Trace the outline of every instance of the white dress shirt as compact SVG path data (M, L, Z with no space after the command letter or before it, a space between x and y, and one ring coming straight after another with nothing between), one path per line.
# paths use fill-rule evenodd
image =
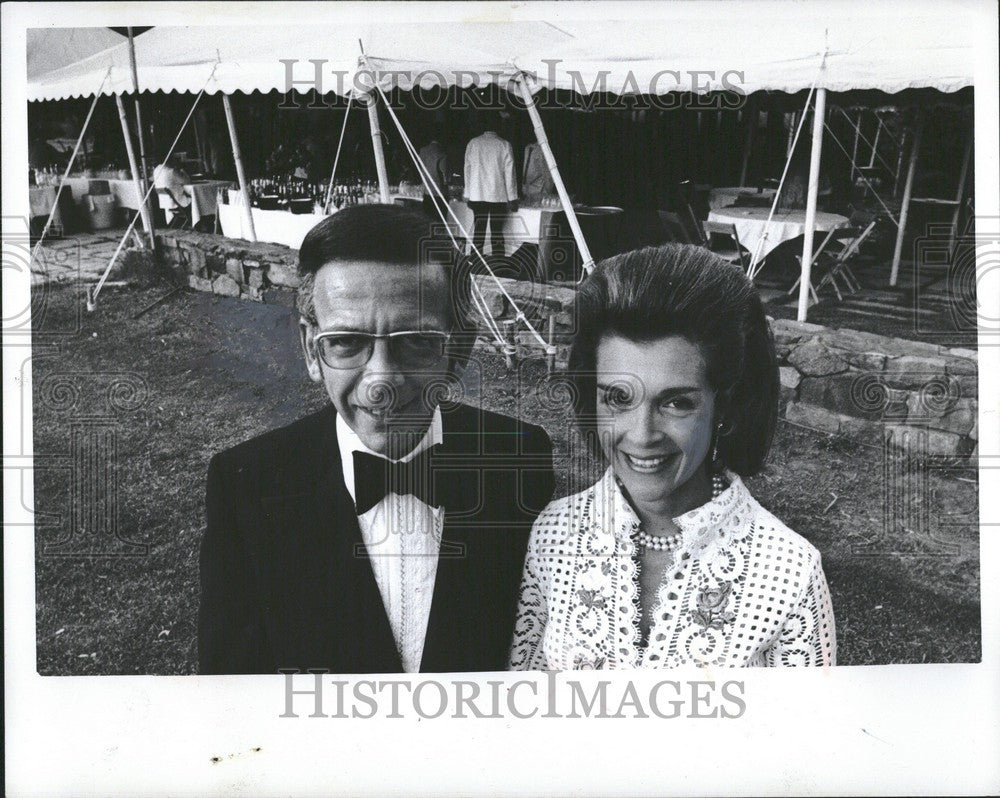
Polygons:
M169 189L175 202L185 207L191 203L191 199L184 191L185 186L191 183L191 178L182 170L166 164L161 164L154 167L153 178L154 187Z
M401 659L404 672L413 673L420 669L436 574L445 509L432 507L414 496L389 493L384 499L357 519ZM367 448L339 414L336 421L338 441L346 486L353 500L355 496L353 451L383 456ZM418 445L398 461L409 461L426 448L443 442L440 409L436 408L428 431Z
M518 200L512 145L493 131L487 131L469 141L465 151L464 174L464 197L468 202L506 203Z

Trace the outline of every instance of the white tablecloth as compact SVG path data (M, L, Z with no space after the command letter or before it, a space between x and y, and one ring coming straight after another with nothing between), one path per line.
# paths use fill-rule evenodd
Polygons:
M29 188L29 193L30 213L32 218L40 216L48 216L55 202L56 194L57 190L55 186L38 186Z
M308 231L327 216L323 214L293 214L285 210L264 210L253 208L253 219L258 241L283 244L297 250ZM522 207L515 213L507 216L504 226L506 254L511 255L524 243L539 243L542 215L545 209L532 207ZM249 231L241 205L241 197L238 191L230 190L228 194L230 204L218 206L218 217L223 234L227 237L249 239ZM473 232L473 215L467 204L461 200L450 200L449 205L471 240ZM457 236L460 232L448 217ZM487 249L490 237L487 232Z
M208 216L215 215L217 211L217 195L219 190L225 190L232 186L231 181L210 180L186 185L183 190L186 195L191 198L190 210L193 224L198 224L202 216Z
M709 208L714 209L721 208L732 205L740 196L744 196L772 201L777 189L771 188L764 188L759 191L754 187L716 187L709 190L708 202Z
M506 216L503 228L506 255L511 255L524 243L538 244L540 236L541 221L543 209L532 207L521 207L515 212ZM452 200L449 204L468 234L471 241L474 231L474 219L471 209L463 200ZM489 250L490 244L490 231L488 227L484 246Z
M759 257L764 257L783 242L794 239L805 233L805 211L797 210L775 213L769 225L767 219L770 212L770 208L727 208L709 211L708 221L735 225L741 243L751 254L755 253L759 242L764 238ZM814 230L824 232L846 226L849 220L845 217L834 213L816 212Z
M115 198L117 207L138 210L141 199L141 194L131 179L111 179L100 177L70 177L65 180L67 186L72 192L74 201L78 204L82 201L82 197L88 193L91 180L106 180L109 186L109 191Z
M286 210L264 210L252 207L253 221L257 241L281 244L297 250L307 233L327 216L323 214L294 214ZM229 191L229 204L222 204L217 207L218 218L223 235L229 238L251 239L249 228L238 191Z
M117 207L138 210L142 196L132 180L98 175L94 177L73 176L66 179L67 188L72 191L74 201L79 204L88 192L91 180L107 180L111 194L115 197ZM233 184L229 181L209 180L186 185L183 192L192 199L191 208L193 221L196 225L202 216L212 215L216 214L217 192L220 188L227 188Z

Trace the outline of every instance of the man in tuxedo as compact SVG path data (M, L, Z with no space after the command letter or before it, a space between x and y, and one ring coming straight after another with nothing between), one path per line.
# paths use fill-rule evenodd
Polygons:
M299 254L301 337L308 372L327 392L332 403L322 411L213 456L208 470L207 527L201 550L201 605L199 623L200 673L275 673L282 669L324 669L336 673L485 671L506 669L526 544L532 521L552 496L551 443L542 428L461 403L460 364L468 358L476 334L465 318L471 281L449 239L440 237L424 214L397 206L371 205L346 208L320 223L305 238Z

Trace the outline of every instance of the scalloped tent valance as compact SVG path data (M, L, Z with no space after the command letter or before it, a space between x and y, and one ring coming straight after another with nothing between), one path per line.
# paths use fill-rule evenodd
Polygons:
M275 26L207 27L157 27L134 40L142 90L222 93L287 90L290 68L295 92L311 91L318 68L320 90L345 94L368 80L357 77L361 41L382 87L506 84L522 69L537 76L536 88L570 89L581 93L662 94L677 91L707 92L719 89L797 91L815 85L835 91L867 89L895 92L910 88L934 88L948 93L973 84L976 16L962 2L914 2L902 16L898 6L861 2L814 4L779 2L732 3L713 0L682 0L672 3L607 7L618 14L643 13L643 20L573 20L574 3L550 23L530 7L510 7L513 21L456 23L359 23ZM124 42L63 66L29 74L28 98L36 101L93 95L110 68L104 94L131 90L128 48Z

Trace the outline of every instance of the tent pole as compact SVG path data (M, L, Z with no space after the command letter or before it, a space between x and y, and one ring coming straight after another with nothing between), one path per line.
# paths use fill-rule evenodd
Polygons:
M906 146L908 142L908 130L904 128L902 135L895 171L894 178L893 191L892 195L894 199L898 196L900 188L900 179L902 172L902 165L905 154Z
M138 195L141 199L139 209L145 231L152 241L153 234L149 214L139 170L132 142L125 108L120 95L116 93L115 98L126 147L126 151L133 180Z
M786 145L786 158L790 157L792 153L794 145L794 136L798 121L798 112L792 110L791 114Z
M383 204L391 203L388 177L380 129L377 104L374 96L369 96L367 106L377 173L380 191L380 198Z
M857 126L852 125L855 134L854 139L851 157L851 182L853 187L855 180L855 173L857 169L857 155L859 144L860 132L860 128L863 118L863 109L859 113L859 117ZM845 113L849 121L851 121L849 116Z
M890 277L890 287L896 287L898 280L898 276L907 219L912 193L912 189L921 143L923 122L923 118L919 117L916 124L910 156L908 170L901 203L901 207Z
M797 321L806 321L811 281L811 269L813 254L814 229L816 216L822 142L825 118L826 88L819 88L815 100L809 177L806 209L801 278L799 289Z
M872 169L874 167L874 163L877 153L877 149L882 128L882 119L876 112L877 126L876 133L872 147L871 155L869 160L868 169Z
M223 93L222 97L234 158L236 170L250 235L250 240L255 243L257 240L247 184L232 110L229 96Z
M754 129L756 125L756 112L750 105L750 101L748 98L747 109L748 128L739 181L739 186L742 187L746 185L747 174L754 136Z
M208 170L205 152L202 142L202 137L199 131L199 115L196 115L193 120L192 128L194 133L196 149L198 160L201 166L203 172L207 172Z
M552 151L534 100L522 74L518 76L517 81L520 91L533 126L537 141L540 146L562 206L565 213L580 254L585 274L589 274L594 268L594 262L584 237Z
M954 247L962 205L962 200L965 193L965 189L972 150L972 138L970 134L970 138L965 149L955 200L955 209L952 216L950 231L948 252L952 253Z
M150 170L146 152L145 141L139 96L137 73L137 68L132 27L127 27L133 91L135 96L134 102L138 136L142 194L144 198L147 193ZM149 204L144 204L146 215L143 220L145 226L148 222L147 231L150 237L151 246L155 251L155 229L152 215L149 211Z

